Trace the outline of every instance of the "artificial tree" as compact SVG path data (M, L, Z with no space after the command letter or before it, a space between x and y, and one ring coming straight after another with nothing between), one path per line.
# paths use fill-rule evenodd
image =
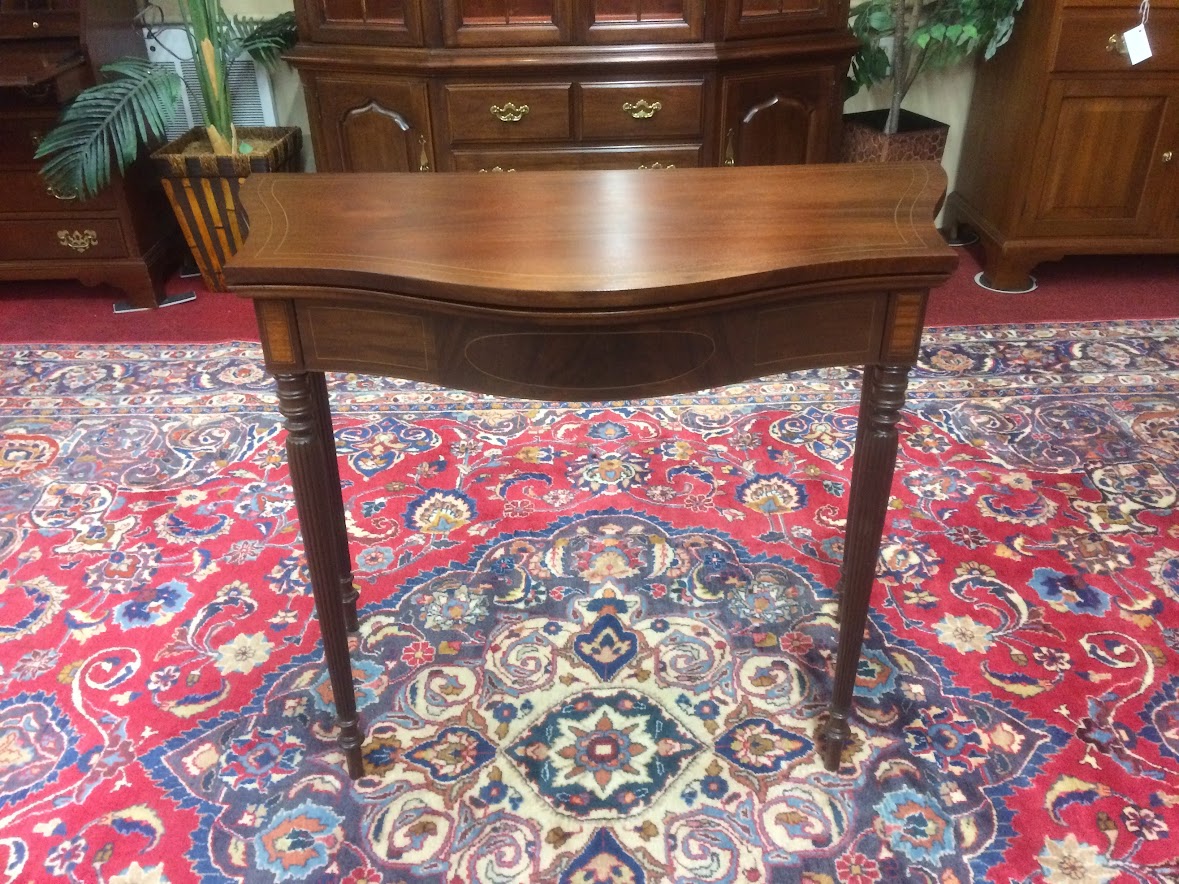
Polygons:
M41 141L35 156L46 160L41 172L53 188L89 198L107 186L112 176L112 159L122 173L148 147L162 142L166 124L178 106L185 84L171 66L153 64L142 58L124 58L102 67L106 79L81 91L63 113L58 123ZM245 52L263 64L272 64L297 38L293 11L254 23L227 16L218 0L179 0L200 87L200 107L211 152L222 156L250 152L251 144L239 142L232 120L232 97L227 83L230 64Z
M891 80L889 111L884 126L885 134L895 134L899 127L902 103L916 80L924 70L951 66L966 59L981 49L985 58L989 58L1010 38L1017 13L1025 0L862 0L851 7L850 28L860 42L860 48L853 58L848 78L849 96L868 86Z

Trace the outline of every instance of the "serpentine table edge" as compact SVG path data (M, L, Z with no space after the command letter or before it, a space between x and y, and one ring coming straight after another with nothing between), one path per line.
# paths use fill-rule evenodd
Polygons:
M815 737L826 768L836 770L850 735L849 716L897 452L897 431L910 369L917 359L928 291L949 277L958 260L932 224L946 188L945 172L933 162L623 171L564 171L506 174L253 174L243 181L239 197L250 227L246 244L224 269L232 291L254 300L267 369L276 379L294 495L337 715L338 737L352 779L364 775L363 730L357 712L347 633L358 629L357 606L325 371L383 374L480 393L535 399L607 401L695 391L802 368L863 364L864 370L838 595L839 633L831 700Z

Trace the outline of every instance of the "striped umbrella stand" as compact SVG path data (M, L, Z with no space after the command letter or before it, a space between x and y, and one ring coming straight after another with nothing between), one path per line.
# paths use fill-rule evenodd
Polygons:
M198 127L158 149L151 156L161 177L163 187L201 274L205 287L212 291L227 291L222 271L224 264L243 244L248 228L247 220L238 205L239 184L252 172L300 171L302 167L302 131L295 127L243 127L236 129L239 142L258 146L253 152L219 156L208 152L208 143L203 128Z

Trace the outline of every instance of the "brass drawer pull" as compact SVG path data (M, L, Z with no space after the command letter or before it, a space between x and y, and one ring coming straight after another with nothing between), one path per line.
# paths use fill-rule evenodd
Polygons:
M1124 38L1121 34L1115 33L1110 36L1106 45L1106 51L1112 53L1116 52L1128 58L1129 54Z
M477 170L481 173L493 173L516 172L516 169L510 168L505 169L499 166L495 166L490 169L484 168Z
M648 119L654 116L656 112L662 109L662 105L660 101L648 102L643 98L634 103L626 102L622 105L622 110L630 115L633 119Z
M529 113L529 107L527 104L518 106L511 102L507 102L502 106L492 105L490 109L491 114L503 122L518 122Z
M673 164L664 165L660 162L656 161L649 165L645 164L641 164L637 167L640 169L663 170L672 170L677 167Z
M81 253L98 244L98 238L96 232L90 228L84 231L76 231L61 230L57 231L57 237L61 245Z
M1168 150L1162 154L1162 161L1164 164L1168 164L1172 162L1174 155L1173 151Z
M424 135L419 135L419 172L428 172L431 170L429 156L427 150L427 142Z
M64 191L54 188L53 185L47 184L46 187L46 193L56 199L64 201L74 200L77 199L77 193L72 191Z

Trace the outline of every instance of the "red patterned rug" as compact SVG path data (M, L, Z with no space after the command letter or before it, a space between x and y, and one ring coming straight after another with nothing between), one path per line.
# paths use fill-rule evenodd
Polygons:
M0 349L0 881L151 882L578 882L1090 882L1179 880L1179 341L1172 321L932 330L913 382L877 590L857 692L853 745L837 775L823 771L810 740L828 693L835 634L832 596L853 445L856 379L841 370L801 373L695 396L594 407L484 399L392 381L335 377L332 391L363 620L354 657L370 775L351 783L337 751L273 397L255 344Z

